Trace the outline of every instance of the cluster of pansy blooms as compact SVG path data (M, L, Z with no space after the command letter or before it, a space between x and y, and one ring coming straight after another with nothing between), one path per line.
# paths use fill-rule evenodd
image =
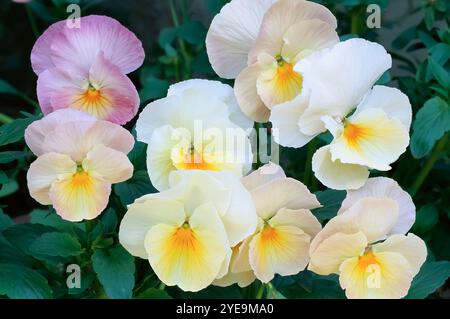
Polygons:
M360 39L339 42L336 19L325 6L302 0L231 0L213 20L205 41L210 61L218 76L235 80L235 88L217 81L193 79L171 85L166 97L150 103L140 113L136 126L137 140L147 144L147 168L150 179L159 192L142 196L129 205L120 225L119 241L131 255L148 260L153 270L163 283L187 291L198 291L211 285L224 286L235 284L245 287L257 279L264 283L270 282L276 274L283 276L294 275L307 268L320 275L337 274L348 298L403 298L428 254L421 238L408 232L415 220L415 207L410 196L393 180L383 177L369 178L369 169L387 170L408 146L411 108L407 97L396 89L374 84L391 65L391 58L381 45ZM39 77L37 91L44 118L31 124L25 134L27 144L38 158L31 165L27 176L30 195L43 205L51 204L62 218L72 221L94 219L107 207L112 184L127 180L132 176L133 167L126 155L135 144L132 135L121 126L136 115L140 101L135 88L126 75L143 64L144 54L140 41L116 20L101 16L87 16L80 19L80 28L69 28L63 21L50 26L36 42L31 55L33 68ZM348 190L337 216L323 227L311 211L322 205L303 183L286 176L282 168L274 163L267 163L251 173L253 158L249 132L254 122L270 121L280 131L275 137L282 146L300 147L328 129L334 140L314 153L312 166L316 176L326 187Z

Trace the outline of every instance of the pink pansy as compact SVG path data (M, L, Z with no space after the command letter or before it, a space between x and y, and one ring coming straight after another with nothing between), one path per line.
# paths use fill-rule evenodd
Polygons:
M136 89L133 84L125 74L134 71L143 63L144 53L141 43L136 36L117 21L109 17L92 15L80 18L80 28L70 27L63 20L50 26L36 42L31 53L31 60L33 69L38 76L37 94L43 113L48 114L58 109L65 108L74 108L90 114L99 119L106 120L120 124L125 124L134 117L137 112L139 104L139 99Z
M84 219L92 219L99 215L106 207L111 189L111 184L124 181L132 177L133 167L126 155L132 148L134 144L134 139L128 131L116 124L106 121L96 119L82 112L69 109L64 109L56 111L40 120L33 123L26 129L25 138L28 146L38 157L30 166L27 175L28 188L32 197L43 205L53 205L56 211L63 219L71 221L80 221Z

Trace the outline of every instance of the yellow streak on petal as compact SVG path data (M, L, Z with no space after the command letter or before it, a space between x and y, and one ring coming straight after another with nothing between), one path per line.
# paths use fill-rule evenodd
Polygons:
M381 267L381 265L380 263L375 256L370 250L363 255L359 257L358 262L358 266L362 271L366 271L367 267L371 266L372 265L377 265Z
M370 136L370 129L361 125L354 124L350 123L346 123L345 125L344 132L343 134L345 139L349 146L355 149L359 149L359 143L364 139Z
M74 107L80 110L88 113L96 117L101 119L106 118L111 110L111 103L110 101L101 90L90 87L87 90L78 96L77 96L74 102Z
M74 174L68 186L71 192L77 192L81 190L81 189L85 192L89 193L92 192L93 188L93 183L92 179L87 172L81 171L83 172L78 172Z
M281 62L277 68L273 81L278 97L278 102L280 103L292 100L296 96L301 92L303 79L301 75L293 70L293 64L285 62Z
M191 153L183 154L179 157L183 159L178 162L173 162L174 166L178 169L183 169L188 170L192 169L203 170L209 170L218 171L223 169L218 163L214 163L212 160L206 161L202 152L192 151Z

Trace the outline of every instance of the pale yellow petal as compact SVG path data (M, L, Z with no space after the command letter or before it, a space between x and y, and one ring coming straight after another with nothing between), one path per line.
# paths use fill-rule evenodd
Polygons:
M99 175L105 180L111 183L118 183L127 180L133 176L133 166L126 154L102 145L97 145L90 151L88 153L82 164L84 170L90 173Z
M312 169L315 173L315 177L323 184L329 188L341 190L350 189L357 189L364 185L369 176L369 171L367 167L354 164L346 164L337 159L338 160L333 161L329 145L322 147L315 152L312 159Z
M245 188L250 191L262 186L271 181L286 178L285 174L282 167L274 163L270 162L270 163L266 164L248 175L242 178L241 181Z
M65 178L66 176L70 176L76 172L76 164L69 156L56 153L47 153L37 158L31 165L27 173L27 183L30 194L35 200L44 205L48 205L52 203L49 197L49 191L53 182L61 178Z
M323 240L311 254L311 258L308 269L320 275L328 275L332 273L339 274L339 268L344 261L350 258L360 256L364 251L367 246L367 239L363 232L359 231L352 234L336 233Z
M273 227L266 225L259 233L254 236L250 244L249 256L251 265L258 279L266 283L273 279L274 275L278 273L283 276L294 275L303 270L308 263L309 257L308 251L310 240L310 236L297 227L293 226L281 226Z
M53 182L49 194L50 199L57 213L65 220L74 221L91 220L98 216L107 206L111 189L111 184L86 172L77 172L72 176L68 176L63 179Z
M313 238L321 231L322 227L320 223L310 210L306 209L300 209L294 210L285 208L281 208L276 214L275 216L270 219L268 223L273 227L282 226L294 226L299 228L307 234L312 238Z
M412 271L412 275L415 276L419 271L421 267L425 261L427 256L427 249L425 244L423 240L417 236L411 233L407 235L393 235L388 238L384 242L377 244L373 245L373 250L375 253L384 252L393 252L401 254L408 262L410 264Z

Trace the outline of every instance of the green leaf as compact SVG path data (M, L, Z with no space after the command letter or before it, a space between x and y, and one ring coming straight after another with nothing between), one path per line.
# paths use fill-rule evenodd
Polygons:
M33 259L22 252L17 246L13 245L0 233L0 263L14 263L29 266L33 265Z
M80 244L76 238L68 234L64 233L53 232L51 233L46 233L37 238L30 246L30 251L34 254L42 255L63 257L76 256L81 254L83 250Z
M195 45L202 44L204 44L206 36L207 31L206 29L200 22L196 21L187 21L179 27L178 34L179 37L188 42Z
M170 45L175 39L177 37L178 29L174 27L170 27L172 28L163 28L159 34L158 41L159 46L163 49L168 45Z
M172 299L172 298L166 291L159 289L153 288L149 288L147 289L135 297L138 299Z
M286 299L286 297L275 288L274 285L270 284L268 284L267 287L267 299Z
M39 118L36 116L31 116L26 118L17 119L11 122L0 127L0 146L6 145L12 143L20 141L23 138L26 127L33 122Z
M450 106L445 101L438 97L434 97L426 102L422 108L418 112L415 120L413 124L413 132L410 146L412 155L416 158L420 158L425 156L433 149L434 145L446 132L450 130Z
M339 209L346 195L346 191L342 191L327 189L329 190L315 192L315 194L320 203L321 203L322 207L313 210L313 214L321 221L328 220L336 216Z
M7 215L4 213L2 208L0 208L0 231L2 231L7 228L13 225L14 225L14 223L12 219Z
M22 158L26 156L27 154L26 152L16 151L8 151L4 152L0 152L0 164L4 164L9 163Z
M105 234L109 234L114 232L116 228L118 223L118 219L115 211L111 208L110 208L106 210L101 219L101 222L103 226L103 231Z
M410 289L407 296L404 298L411 299L422 299L426 297L434 292L443 285L446 280L450 277L450 261L440 261L438 262L426 262L422 267L420 271L416 276L413 281Z
M135 270L134 258L121 246L116 246L109 249L97 249L92 257L93 267L101 284L102 284L108 297L113 298L131 298L135 282L134 274Z
M0 93L4 93L16 95L21 93L17 90L17 89L7 82L5 80L1 79L0 80Z
M45 233L54 232L54 229L50 227L43 225L26 223L28 224L20 224L11 226L4 230L3 233L4 236L13 246L27 254L32 255L34 253L30 250L30 246L40 237Z
M5 172L1 171L0 172L0 185L3 185L8 183L9 179Z
M288 298L307 299L341 299L345 298L345 294L339 284L337 277L332 275L328 276L320 276L313 274L305 278L309 281L306 283L302 283L302 281L297 280L295 284L289 285L284 287L280 287L279 290L282 294ZM300 274L296 276L297 278Z
M428 7L425 12L425 23L428 30L431 30L433 27L435 21L435 17L434 8L432 7Z
M114 188L115 193L119 196L121 201L123 205L127 205L133 203L135 199L142 196L146 194L152 193L157 191L151 186L147 171L142 170L135 172L132 178L126 181L115 185Z
M416 219L413 228L413 233L424 234L433 229L433 228L437 223L439 218L439 214L434 204L427 204L419 209L416 214Z
M14 193L19 190L19 186L17 181L12 179L11 179L0 188L0 198L8 196Z
M52 298L52 291L45 278L35 270L14 264L2 263L0 265L0 295L6 295L10 298L17 299L47 299Z
M431 57L429 57L428 61L428 65L431 71L431 72L439 83L441 85L446 89L450 90L450 74L445 68L440 65Z
M76 234L75 229L77 228L81 230L84 230L82 223L75 223L64 220L53 210L34 209L30 214L31 218L30 222L33 224L40 224L52 227L62 232L66 232L72 234Z

